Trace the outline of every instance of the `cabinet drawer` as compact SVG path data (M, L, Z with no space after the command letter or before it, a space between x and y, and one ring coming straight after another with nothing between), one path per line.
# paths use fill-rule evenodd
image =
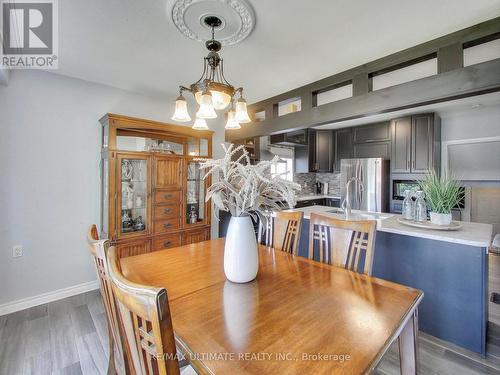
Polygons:
M171 218L173 219L157 220L154 223L154 233L161 233L166 232L177 229L180 227L180 219L178 218Z
M156 190L154 194L154 203L157 204L167 204L179 206L181 191L179 190Z
M154 207L154 219L157 220L162 219L179 218L180 216L180 207L177 203L177 205L159 205Z
M173 235L169 235L157 237L153 240L153 250L155 251L163 249L181 246L180 235L178 234L171 234Z

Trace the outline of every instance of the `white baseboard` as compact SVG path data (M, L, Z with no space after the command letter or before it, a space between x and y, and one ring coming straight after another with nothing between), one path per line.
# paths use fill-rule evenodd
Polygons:
M43 304L51 302L75 295L94 290L99 288L98 280L88 282L84 283L53 291L44 293L36 296L21 299L5 303L0 305L0 316Z

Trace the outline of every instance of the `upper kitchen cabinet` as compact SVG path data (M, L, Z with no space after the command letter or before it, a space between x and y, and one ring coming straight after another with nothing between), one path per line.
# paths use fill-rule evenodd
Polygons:
M392 173L405 173L424 174L427 170L432 169L439 171L440 165L440 154L441 130L439 117L434 114L420 114L414 116L396 119L391 122L392 139L391 156L391 169Z
M390 122L382 122L363 126L355 127L353 131L353 137L354 143L366 143L386 141L390 141L391 137L390 130Z
M391 159L391 143L390 122L384 122L353 128L353 158L378 158Z
M409 173L411 166L411 140L412 128L411 117L400 118L392 120L391 128L392 134L391 161L391 169L393 173Z
M340 172L340 165L342 159L348 159L353 157L353 133L351 128L347 128L345 129L340 129L335 131L334 140L335 159L334 164L334 172Z
M316 172L333 172L333 132L330 130L317 130L316 133Z
M295 146L295 164L294 169L296 173L323 172L333 172L334 147L333 130L321 130L309 129L308 134L308 142L307 146Z

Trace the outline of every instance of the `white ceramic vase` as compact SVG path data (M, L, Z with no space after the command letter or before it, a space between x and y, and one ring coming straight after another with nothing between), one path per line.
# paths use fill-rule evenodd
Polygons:
M451 213L445 214L440 213L430 212L430 222L437 225L441 225L445 226L446 225L450 225L452 220L452 215Z
M258 254L256 237L250 216L243 216L241 217L231 217L225 241L224 264L224 271L228 280L238 283L243 283L251 281L256 277L258 270Z

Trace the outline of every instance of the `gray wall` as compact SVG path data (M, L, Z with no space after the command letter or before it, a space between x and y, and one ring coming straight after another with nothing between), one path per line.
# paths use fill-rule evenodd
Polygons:
M471 107L446 111L438 111L442 121L442 141L477 138L500 136L500 103L498 104L490 104L471 109Z

